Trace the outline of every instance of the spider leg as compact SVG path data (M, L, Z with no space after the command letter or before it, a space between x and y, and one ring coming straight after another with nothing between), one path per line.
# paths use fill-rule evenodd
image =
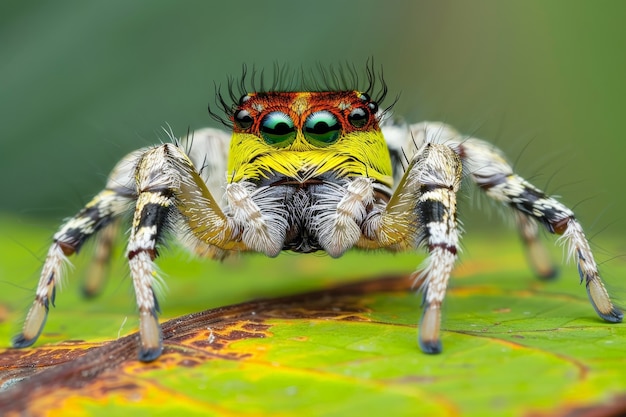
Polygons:
M395 250L413 248L422 245L428 248L429 255L424 268L414 274L415 282L420 284L420 289L423 293L423 315L420 323L418 341L423 353L438 353L442 350L440 338L441 306L445 296L448 281L457 257L460 233L457 226L456 213L456 194L459 188L461 179L461 161L457 154L447 146L439 144L427 144L413 158L393 195L383 211L369 218L365 231L366 235L384 247L391 247Z
M555 278L558 274L558 268L554 265L546 248L539 238L539 229L537 221L523 213L517 211L513 211L518 230L523 243L528 261L538 277L542 279L549 280Z
M53 243L49 249L43 266L34 301L27 315L21 333L12 338L12 345L17 348L29 346L35 342L42 330L46 320L50 304L54 305L57 284L61 281L63 274L63 268L68 256L78 252L86 241L116 220L121 215L128 211L135 196L133 189L128 184L129 173L136 162L138 151L128 155L115 167L111 174L104 190L99 193L89 202L78 213L63 224L53 238Z
M135 178L138 196L128 245L127 254L140 315L140 345L139 360L150 361L156 359L162 351L162 336L157 317L158 305L153 287L157 276L154 261L157 256L157 246L168 225L184 226L183 234L187 245L197 253L204 253L217 256L226 251L241 251L252 250L275 256L281 251L287 226L282 216L268 215L268 212L283 214L277 206L279 196L271 195L272 187L255 187L244 182L228 184L225 193L231 211L226 215L212 196L205 182L183 149L173 144L165 144L148 150L142 157L137 165Z
M556 200L548 196L518 176L513 174L481 178L480 186L484 189L488 195L509 205L520 212L537 219L550 233L562 235L569 248L569 255L576 258L581 281L585 281L588 294L591 302L599 316L608 322L621 322L623 314L613 305L600 277L598 268L582 228L575 218L573 212Z
M159 309L154 289L157 274L154 262L157 256L157 246L161 239L166 228L172 225L178 211L189 215L187 223L192 228L200 215L207 216L207 227L202 234L210 244L227 249L229 239L232 234L226 217L208 191L204 182L194 168L192 163L180 148L172 144L165 144L149 150L143 154L138 163L135 174L136 189L138 193L127 251L127 255L139 312L140 344L139 359L146 362L156 359L162 352L162 335L157 316ZM201 214L196 213L201 205L203 210Z
M159 310L158 303L153 288L156 272L153 262L157 255L157 242L162 235L163 227L172 208L173 202L166 192L158 190L153 191L142 189L137 202L127 250L127 255L139 311L141 347L138 358L143 361L150 361L156 359L162 352L162 338L160 326L157 317Z
M121 219L113 219L111 222L102 228L97 237L96 244L92 261L89 265L85 280L82 289L84 295L89 298L97 296L102 290L108 274L113 251L115 244L115 240L119 232Z
M600 276L597 265L583 230L572 211L554 198L547 195L515 173L499 149L488 143L479 139L462 137L451 128L443 124L426 122L409 127L418 148L423 142L445 143L457 152L462 160L465 171L478 186L491 198L515 210L522 236L527 244L527 251L536 270L546 276L550 276L555 269L549 266L545 249L539 244L537 228L532 226L533 222L543 225L550 233L560 235L567 245L570 258L576 259L581 280L585 282L589 298L598 315L607 322L621 322L624 314L612 303Z
M230 136L221 130L208 128L190 132L179 140L169 131L165 131L174 142L179 142L179 146L185 150L195 167L199 167L199 173L211 191L211 194L217 198L221 197L220 185L223 180L223 174L226 170L227 153ZM83 285L83 293L90 298L99 293L107 276L115 239L119 231L120 220L112 222L102 229L98 236L94 253L94 258L89 267L86 280ZM215 259L223 259L226 255L220 249L209 245L203 246L198 242L189 249L199 256L208 257ZM128 169L124 173L128 186L134 190L134 168L142 151L134 152L138 156L133 159L133 165L127 165ZM184 239L181 243L186 243Z
M514 173L511 167L501 155L500 151L483 141L476 139L469 139L460 144L460 151L474 181L490 197L513 208L517 213L543 225L550 233L560 235L568 246L570 258L576 258L581 282L585 281L589 298L598 315L605 320L611 322L621 322L624 314L613 305L602 281L592 251L581 226L570 209Z
M388 121L382 127L389 146L390 153L394 162L394 178L397 182L403 173L402 165L405 158L410 159L420 147L427 143L439 143L448 145L456 151L462 157L465 174L477 183L476 178L471 175L473 171L472 162L480 163L485 161L468 161L463 144L479 140L464 137L450 126L439 122L425 122L411 125L397 124ZM546 248L540 238L536 220L522 213L517 213L514 217L529 262L532 268L539 277L545 279L555 278L559 269L554 265ZM490 165L495 161L507 164L501 152L487 143L482 142L492 150L488 153L493 157Z
M212 128L206 128L190 132L179 140L179 148L184 149L187 155L215 201L222 201L225 189L224 185L227 168L228 154L231 136L228 132ZM197 256L221 261L234 252L225 250L192 237L187 232L178 238L180 243ZM188 227L182 221L174 226L174 230L184 230ZM175 143L177 141L171 132L167 132Z

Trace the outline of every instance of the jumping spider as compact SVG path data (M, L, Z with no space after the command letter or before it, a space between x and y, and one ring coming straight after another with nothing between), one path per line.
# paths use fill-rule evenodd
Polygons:
M486 195L511 209L535 270L541 276L550 276L555 272L538 237L538 224L567 242L570 255L576 259L590 299L598 315L608 322L620 322L624 314L611 303L585 235L571 210L515 174L499 149L477 138L462 136L446 124L430 122L409 125L393 122L379 106L387 91L384 81L373 100L376 81L380 79L368 68L369 88L365 91L330 88L301 92L274 90L243 94L238 101L230 87L232 106L218 94L218 101L227 116L222 120L233 129L231 134L215 129L203 129L176 141L134 151L120 161L110 175L105 188L80 211L61 226L47 255L33 304L27 316L21 333L13 339L13 347L25 347L34 343L41 332L67 257L77 252L88 239L99 233L106 238L97 241L94 280L98 279L111 252L111 242L122 214L134 212L126 251L140 315L140 361L156 360L162 352L162 336L156 313L160 310L154 292L156 251L166 227L172 230L183 243L199 256L220 259L233 252L259 252L273 258L284 250L305 253L321 250L336 258L351 248L403 251L423 247L430 253L424 267L413 275L423 292L424 304L418 339L423 353L439 353L442 349L440 339L440 311L449 277L456 261L460 234L456 216L456 200L462 177L468 177Z

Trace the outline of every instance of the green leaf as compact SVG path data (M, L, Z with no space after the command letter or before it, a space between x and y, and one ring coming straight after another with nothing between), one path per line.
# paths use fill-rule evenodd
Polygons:
M228 261L225 265L195 260L177 250L167 251L159 262L169 289L162 302L165 351L160 360L147 364L136 361L136 321L129 279L111 279L100 299L86 301L77 296L78 280L90 256L79 256L77 271L69 271L68 288L57 296L57 308L51 310L47 326L35 347L21 350L5 349L0 354L0 413L54 414L107 416L112 414L249 416L264 415L397 415L475 415L486 416L566 414L589 406L599 413L602 407L624 408L626 326L605 323L597 318L573 267L565 267L561 281L541 282L531 275L515 240L468 236L462 261L455 272L444 308L442 355L423 355L416 345L416 326L420 313L420 298L410 288L409 275L424 257L413 254L390 255L354 252L337 261L324 256L283 254L272 261L256 255ZM3 287L0 333L6 347L32 297L39 262L26 248L39 247L48 240L44 226L27 224L25 219L0 219ZM608 281L615 283L626 271L623 260L612 260L603 269ZM122 258L112 269L112 277L128 277Z

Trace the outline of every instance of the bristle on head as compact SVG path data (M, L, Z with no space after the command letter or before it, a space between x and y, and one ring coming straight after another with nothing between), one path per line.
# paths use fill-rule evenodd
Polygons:
M231 119L242 97L250 93L285 92L362 91L380 105L388 94L388 89L383 77L382 67L376 70L373 58L367 60L364 72L359 70L353 64L347 63L334 66L324 66L320 64L310 67L301 67L296 70L286 65L274 64L272 80L266 80L265 71L259 70L253 66L250 71L244 63L240 78L228 77L227 94L223 94L219 85L214 86L216 91L215 104L219 110L215 111L209 103L208 111L212 118L231 129L233 125ZM389 111L390 106L382 111Z

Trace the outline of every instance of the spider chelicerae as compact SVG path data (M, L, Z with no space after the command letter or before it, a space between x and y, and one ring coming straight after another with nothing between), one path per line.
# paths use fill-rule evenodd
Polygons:
M357 85L359 77L323 72L324 80L303 92L276 88L247 93L245 72L240 85L240 99L230 82L230 103L218 92L216 103L224 110L221 116L209 111L233 130L203 129L171 142L138 150L124 157L111 172L105 188L59 229L48 252L33 303L20 334L12 340L15 348L33 345L43 328L50 304L54 304L56 284L61 280L62 265L89 239L99 234L90 282L99 282L112 251L112 242L124 213L134 213L126 253L139 309L140 361L152 361L162 353L162 337L157 315L159 309L155 292L157 250L166 229L171 229L180 241L198 256L219 259L237 252L259 252L273 258L285 250L304 253L322 251L335 258L352 248L400 251L424 249L429 252L425 264L413 275L423 294L423 313L419 328L418 344L425 353L438 353L442 350L440 338L441 307L458 252L460 231L457 223L456 200L462 178L466 177L490 198L511 209L533 267L539 276L550 277L555 271L538 237L539 225L564 239L586 285L589 298L599 317L609 322L621 322L623 315L609 299L585 234L571 210L515 174L499 149L482 140L462 135L446 124L434 122L408 124L395 122L379 106L388 91L381 77L369 66L366 71L369 86L364 92L349 88L337 88L338 80L350 79Z

